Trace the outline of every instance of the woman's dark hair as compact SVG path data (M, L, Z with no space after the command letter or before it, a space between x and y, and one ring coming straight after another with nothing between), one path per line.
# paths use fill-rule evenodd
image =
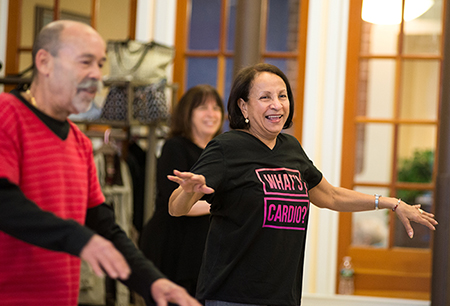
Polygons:
M191 119L193 110L197 107L205 103L208 98L212 97L220 108L221 109L222 117L219 131L214 136L214 137L221 133L224 119L224 107L222 99L214 87L206 84L201 84L191 88L184 94L175 107L172 113L171 120L171 130L168 137L182 136L192 141L192 124Z
M231 129L248 129L250 124L245 123L245 119L238 104L239 99L243 99L246 103L249 98L249 93L255 79L260 73L265 72L273 73L283 79L286 86L289 103L289 115L283 127L285 129L291 127L294 110L294 100L290 84L286 76L280 69L273 65L265 63L258 63L258 64L244 68L238 73L234 80L228 101L228 111L229 125Z

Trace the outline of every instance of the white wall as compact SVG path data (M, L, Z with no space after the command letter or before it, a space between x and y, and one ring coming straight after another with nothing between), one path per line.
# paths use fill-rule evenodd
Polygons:
M331 184L339 185L340 171L342 128L347 33L348 13L348 0L315 0L309 2L309 6L306 75L303 126L304 131L302 145L309 156ZM337 213L316 208L311 210L307 247L304 283L304 292L328 295L333 294L336 283L334 275L336 268L337 239L338 217Z
M6 45L7 33L8 11L8 0L0 0L0 62L1 62L3 66L1 70L0 71L0 77L4 77L5 62L6 56ZM3 92L3 85L0 84L0 92Z

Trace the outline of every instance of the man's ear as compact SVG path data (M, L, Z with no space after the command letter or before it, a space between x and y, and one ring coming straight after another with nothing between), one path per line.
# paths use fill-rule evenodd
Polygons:
M47 76L52 71L53 67L53 58L51 54L47 51L44 49L40 49L36 54L35 58L35 62L36 68L39 73Z
M241 98L240 98L237 103L244 117L244 118L248 118L247 111L247 102L246 102Z

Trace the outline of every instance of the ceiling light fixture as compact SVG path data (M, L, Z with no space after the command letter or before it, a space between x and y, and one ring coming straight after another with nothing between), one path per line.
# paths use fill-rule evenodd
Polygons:
M393 24L400 24L402 14L402 0L363 0L362 11L361 17L364 21L376 24L392 25ZM434 5L434 0L405 0L404 21L410 21L416 19L430 9Z

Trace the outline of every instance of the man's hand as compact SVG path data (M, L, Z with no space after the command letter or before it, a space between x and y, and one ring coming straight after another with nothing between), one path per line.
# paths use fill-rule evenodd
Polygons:
M96 275L100 277L104 275L103 271L105 271L109 277L114 279L119 278L123 280L127 279L130 274L130 269L125 259L119 251L115 248L111 242L96 234L95 233L81 251L80 257L88 263Z
M164 278L160 278L152 283L150 290L153 298L158 306L166 306L169 302L183 306L202 306L199 302L188 294L186 290L182 287L177 285L169 280Z

